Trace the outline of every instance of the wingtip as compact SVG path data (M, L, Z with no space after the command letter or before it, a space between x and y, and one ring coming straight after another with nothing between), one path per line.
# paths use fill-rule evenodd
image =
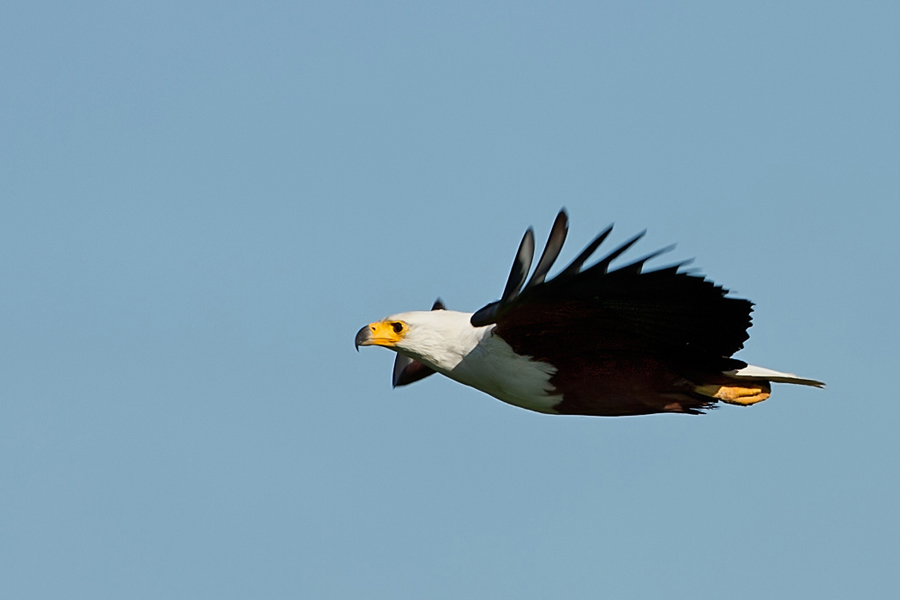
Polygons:
M501 302L507 302L513 298L518 294L525 282L532 265L535 247L533 227L528 227L521 241L515 257L505 289L501 298Z

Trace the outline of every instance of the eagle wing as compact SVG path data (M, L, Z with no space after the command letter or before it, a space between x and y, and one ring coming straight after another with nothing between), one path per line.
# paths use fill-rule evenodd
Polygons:
M432 368L417 360L398 353L395 358L392 374L392 385L394 388L407 385L421 380L435 373ZM441 299L437 297L431 309L433 311L446 309Z
M556 218L550 237L532 278L525 284L533 252L533 231L526 231L501 300L487 305L471 316L474 327L496 323L495 332L519 354L554 365L556 372L551 381L564 400L555 408L560 412L583 414L646 414L656 412L699 412L710 406L710 397L693 392L697 386L720 380L723 372L747 366L730 356L743 347L751 321L752 302L727 296L728 291L699 275L682 270L684 263L645 272L643 263L671 249L666 248L612 271L609 264L643 237L638 234L589 267L582 267L611 232L608 227L566 268L550 281L545 279L567 235L567 216L563 209Z

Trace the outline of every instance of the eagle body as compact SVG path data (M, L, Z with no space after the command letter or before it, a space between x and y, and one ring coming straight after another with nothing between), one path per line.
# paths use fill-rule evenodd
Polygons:
M644 272L644 263L666 249L610 271L610 264L642 236L636 236L587 268L582 266L612 230L608 227L565 269L550 280L545 279L561 248L567 232L567 214L560 211L538 264L526 285L535 246L531 228L525 233L502 298L473 313L449 311L439 299L431 310L400 313L362 327L356 337L356 346L379 345L397 351L393 376L393 386L408 385L436 372L521 408L544 413L607 416L641 415L667 412L700 414L720 402L747 406L769 398L771 381L822 387L822 382L747 364L731 356L743 347L751 321L751 302L727 296L728 291L697 274L682 270L683 264Z

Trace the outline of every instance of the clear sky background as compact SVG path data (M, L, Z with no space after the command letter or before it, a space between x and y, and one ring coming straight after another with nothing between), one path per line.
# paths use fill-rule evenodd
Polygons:
M611 3L35 2L8 4L0 21L0 597L37 598L534 598L896 598L900 587L898 336L900 189L900 8L894 2ZM395 312L428 308L438 295L453 309L474 310L499 296L521 234L532 223L542 244L561 205L573 221L561 260L569 260L602 228L615 221L614 244L647 227L650 233L631 257L677 241L669 260L692 258L707 276L757 303L752 336L739 359L827 381L827 390L778 386L769 402L747 409L726 406L703 417L575 418L531 414L437 376L399 391L390 388L391 353L379 348L353 352L353 337L362 325Z

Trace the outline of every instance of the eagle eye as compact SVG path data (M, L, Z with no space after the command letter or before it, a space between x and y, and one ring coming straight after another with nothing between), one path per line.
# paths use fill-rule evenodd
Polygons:
M393 322L391 325L395 333L401 333L403 329L403 324L399 322Z

